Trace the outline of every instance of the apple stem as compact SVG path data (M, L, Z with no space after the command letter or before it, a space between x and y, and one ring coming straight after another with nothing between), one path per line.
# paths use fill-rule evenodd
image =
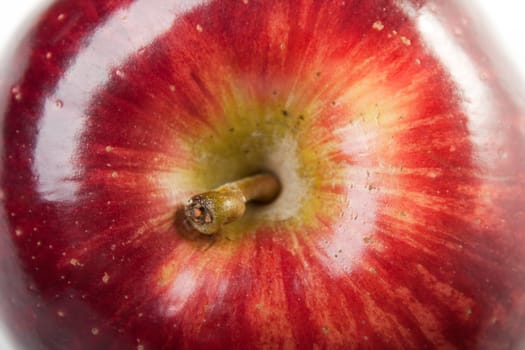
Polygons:
M268 203L274 200L278 195L281 189L280 183L277 177L270 173L263 173L238 180L233 182L227 183L213 190L193 196L189 200L184 210L186 218L193 227L201 233L210 235L219 232L222 226L228 223L235 221L243 215L246 209L246 203L251 202Z

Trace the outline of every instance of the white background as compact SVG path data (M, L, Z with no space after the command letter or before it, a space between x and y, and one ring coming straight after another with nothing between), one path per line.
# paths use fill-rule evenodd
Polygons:
M510 62L515 65L520 75L519 79L525 82L525 29L523 17L525 10L525 2L518 0L479 0L472 3L476 2L483 12L487 21L487 26L491 27L495 37L499 40L502 48L509 58ZM0 57L5 55L5 50L8 48L7 43L19 36L23 35L20 28L27 27L27 23L32 14L34 15L36 9L40 8L49 2L49 0L0 0ZM10 349L3 332L2 326L0 324L0 349L5 350ZM0 58L0 63L4 62Z

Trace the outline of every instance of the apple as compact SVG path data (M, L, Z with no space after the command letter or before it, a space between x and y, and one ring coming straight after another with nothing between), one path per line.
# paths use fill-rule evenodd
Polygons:
M50 6L19 45L0 79L1 146L0 185L0 318L18 349L333 349L366 348L518 349L525 347L525 111L522 86L467 1L425 0L314 1L298 0L222 0L200 1L152 0L60 0Z

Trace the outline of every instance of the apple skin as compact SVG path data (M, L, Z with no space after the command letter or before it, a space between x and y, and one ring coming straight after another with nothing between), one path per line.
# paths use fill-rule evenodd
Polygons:
M494 50L466 1L285 1L65 0L54 3L22 42L2 78L1 112L0 312L14 344L24 349L223 349L240 348L333 349L364 348L518 349L525 347L525 111L513 91L524 91ZM230 229L231 236L205 237L191 235L176 213L190 195L255 171L267 167L282 176L283 191L279 212L252 207L254 215ZM301 166L287 168L295 160Z

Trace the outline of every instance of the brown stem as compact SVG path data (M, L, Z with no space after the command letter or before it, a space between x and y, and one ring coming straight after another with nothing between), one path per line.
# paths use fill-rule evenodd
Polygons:
M268 203L274 200L280 192L281 186L279 181L275 175L269 173L265 173L248 177L232 182L223 185L211 191L196 195L190 199L185 207L185 215L188 220L195 229L204 234L213 234L219 232L222 226L239 218L243 215L246 209L246 203L251 201L263 203Z

